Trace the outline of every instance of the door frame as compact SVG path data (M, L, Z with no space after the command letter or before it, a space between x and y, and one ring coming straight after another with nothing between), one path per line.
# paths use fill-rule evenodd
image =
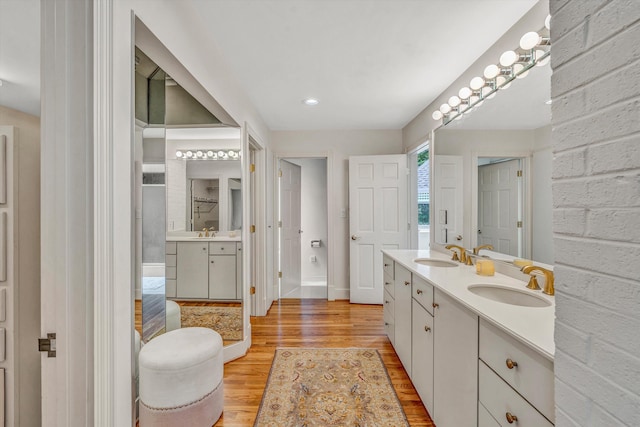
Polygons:
M417 164L417 155L424 150L430 151L428 161L431 162L432 153L431 148L430 139L426 139L425 141L407 152L407 166L409 170L408 181L408 216L410 227L408 238L408 246L412 249L419 249L419 230L417 206L418 189ZM412 161L416 158L416 162Z
M273 209L273 229L277 231L274 235L272 253L274 254L272 259L273 269L274 302L276 300L275 296L279 295L277 291L279 288L279 278L278 276L280 257L278 218L280 187L279 186L278 166L281 159L285 160L288 158L309 158L326 159L327 177L327 228L328 232L327 243L327 300L332 301L336 300L336 294L334 278L334 264L333 255L335 247L335 240L331 234L335 223L334 215L330 215L335 209L333 182L333 170L334 156L331 150L321 151L316 153L274 152L273 157L273 186L274 190L272 203Z

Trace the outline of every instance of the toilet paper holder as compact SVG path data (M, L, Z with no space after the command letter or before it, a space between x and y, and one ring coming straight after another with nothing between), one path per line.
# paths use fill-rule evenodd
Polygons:
M314 248L319 248L321 245L321 240L311 240L311 247Z

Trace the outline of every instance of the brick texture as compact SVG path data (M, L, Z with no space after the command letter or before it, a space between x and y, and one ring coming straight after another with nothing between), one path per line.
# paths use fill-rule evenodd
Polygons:
M552 26L552 138L554 157L552 190L554 201L553 225L556 260L556 353L555 364L556 386L556 426L640 426L640 0L551 0Z

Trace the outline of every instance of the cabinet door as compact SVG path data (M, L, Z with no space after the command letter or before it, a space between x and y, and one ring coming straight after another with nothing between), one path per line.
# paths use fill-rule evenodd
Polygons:
M394 292L395 300L394 314L395 320L395 341L394 348L404 367L409 376L411 376L411 293L411 272L396 263L395 268L395 288Z
M477 409L478 393L477 389L478 367L478 317L436 288L434 295L434 331L434 389L433 420L438 427L477 427Z
M208 295L209 299L236 299L236 255L213 255L209 257L209 276Z
M433 358L434 333L433 326L433 317L413 298L412 303L412 374L411 379L424 405L430 414L433 410L433 375L434 371Z
M178 298L208 298L208 270L207 266L208 256L208 246L207 242L177 242L177 258L176 260L177 268L176 294Z

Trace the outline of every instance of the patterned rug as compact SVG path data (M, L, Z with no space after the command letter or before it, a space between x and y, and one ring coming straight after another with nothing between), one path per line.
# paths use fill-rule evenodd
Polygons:
M332 426L387 427L409 426L406 417L389 378L387 371L377 350L373 349L325 349L287 348L276 350L268 380L254 427L309 427Z
M242 340L242 307L191 306L181 305L181 327L204 327L212 329L219 333L224 341Z

